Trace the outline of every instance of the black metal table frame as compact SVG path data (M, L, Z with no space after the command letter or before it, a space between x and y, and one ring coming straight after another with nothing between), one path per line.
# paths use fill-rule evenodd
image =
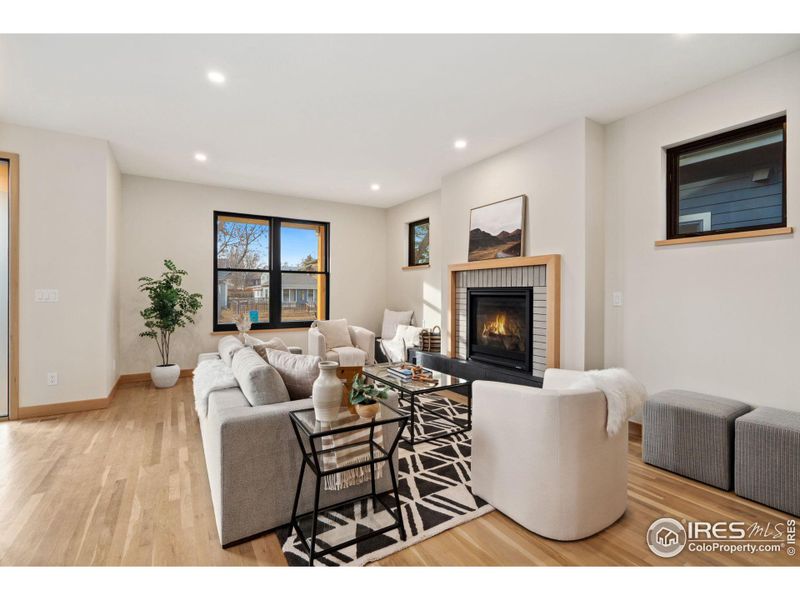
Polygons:
M352 545L395 529L399 530L401 540L406 540L396 475L392 458L402 437L402 433L408 421L408 417L404 415L381 421L377 425L398 424L398 431L388 451L374 440L375 418L368 423L362 423L325 432L309 432L300 424L294 414L290 412L291 422L303 455L292 511L290 529L294 529L309 557L309 566L313 566L314 560ZM377 508L375 502L379 502L394 520L393 524L343 542L319 552L316 551L317 525L320 513L358 502L370 498L373 502L373 509ZM321 481L325 476L361 467L370 466L371 492L363 495L323 507L319 506ZM320 455L345 448L359 445L369 445L370 459L354 464L327 470L321 468ZM325 450L317 449L314 441L325 436L329 436L369 428L369 437L367 441L353 443ZM395 506L393 510L376 492L375 465L384 461L388 463ZM314 507L312 511L297 515L297 511L306 465L316 477L315 486ZM300 520L312 514L312 532L308 543L300 525ZM303 428L309 447L308 451L299 427Z
M398 383L391 380L374 374L365 370L364 375L387 386L398 393L401 409L404 401L409 403L409 437L402 438L413 447L417 443L423 443L463 433L472 430L472 400L471 381L467 380L461 383L445 386L434 386L430 388L411 391L400 387ZM466 425L462 425L464 419L459 417L453 417L444 414L417 400L417 396L448 390L452 390L463 387L467 387L467 412ZM453 424L455 428L439 434L415 437L414 424L415 414L418 409L434 415Z

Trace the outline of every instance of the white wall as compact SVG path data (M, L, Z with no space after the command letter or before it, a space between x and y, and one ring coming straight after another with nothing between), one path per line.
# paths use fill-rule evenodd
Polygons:
M581 369L603 358L597 356L597 344L589 351L586 344L587 334L596 335L596 329L587 329L587 252L603 253L602 245L590 249L589 244L597 244L597 235L587 235L587 210L590 203L596 207L602 200L602 196L587 197L587 165L590 154L593 161L601 161L598 126L585 119L579 119L528 142L444 177L442 184L442 216L446 221L442 253L444 260L441 270L444 312L443 331L447 329L447 264L467 262L470 208L522 194L528 195L528 205L524 252L527 256L547 254L562 254L561 366L565 368ZM593 169L592 180L597 176Z
M113 193L109 180L115 168L109 147L105 141L0 123L0 149L20 155L20 407L106 397L110 391L109 374L114 357L111 353L112 325L108 318L111 284L108 262L113 241L107 238L109 193ZM59 303L33 303L36 288L57 288L60 293ZM59 385L47 386L47 372L58 372Z
M133 176L122 175L122 233L120 277L121 331L121 373L149 372L157 359L155 343L137 337L143 326L139 311L144 307L146 298L137 288L137 278L144 275L158 276L162 271L164 258L170 258L190 274L184 281L185 289L203 294L203 306L196 323L175 334L171 359L183 368L194 367L198 352L215 350L220 336L213 335L213 211L217 210L323 221L330 221L331 251L330 318L346 317L352 323L379 331L386 298L386 242L384 236L386 225L386 210L382 209L312 200ZM291 345L307 346L307 331L284 331L258 335L265 338L277 335Z
M415 324L429 328L442 324L442 268L447 269L442 250L445 232L441 214L441 195L439 190L388 209L386 219L387 263L386 271L387 275L387 307L396 310L404 310L413 309L415 314ZM426 269L410 270L401 269L408 264L408 224L424 218L430 218L430 267Z
M624 292L624 307L613 307L606 301L605 348L607 365L624 365L643 381L651 393L668 388L684 388L726 396L761 405L800 409L800 401L793 375L797 368L800 332L800 235L654 248L654 241L665 238L666 225L664 147L787 111L787 210L789 226L800 226L800 174L797 159L800 154L800 130L795 121L800 115L800 53L795 53L618 121L606 127L606 300L615 289Z

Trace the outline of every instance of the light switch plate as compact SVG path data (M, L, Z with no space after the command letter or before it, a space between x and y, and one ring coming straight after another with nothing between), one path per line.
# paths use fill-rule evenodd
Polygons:
M613 292L612 297L612 305L615 306L622 306L623 304L623 296L622 292Z
M35 289L35 302L44 302L53 303L59 301L59 289Z

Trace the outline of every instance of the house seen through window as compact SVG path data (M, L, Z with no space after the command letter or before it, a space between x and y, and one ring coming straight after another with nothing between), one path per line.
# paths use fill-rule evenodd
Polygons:
M668 238L674 238L786 226L785 161L785 117L781 117L669 149L667 155Z
M249 316L255 329L308 326L314 319L327 319L329 278L328 263L328 223L220 212L214 212L215 236L215 316L214 331L236 330L234 319L239 315Z

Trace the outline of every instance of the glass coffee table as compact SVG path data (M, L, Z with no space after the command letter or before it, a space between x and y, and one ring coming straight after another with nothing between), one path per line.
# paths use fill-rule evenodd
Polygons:
M412 445L458 434L470 431L472 426L472 412L471 381L427 368L424 369L435 381L430 383L401 379L389 372L388 368L398 363L381 363L363 368L363 375L397 392L399 396L400 409L409 416L408 436L402 439ZM447 414L424 396L446 390L458 390L467 396L467 413L465 418ZM452 424L451 428L444 432L430 435L415 435L415 421L421 410L428 415Z
M372 419L363 418L342 408L333 421L317 421L313 408L289 412L292 425L303 455L292 511L290 526L294 531L309 556L309 565L313 566L315 559L395 529L399 530L401 540L407 539L403 522L396 475L392 460L408 419L406 415L381 401L380 412ZM374 522L369 523L371 532L338 542L322 550L318 549L318 525L321 515L368 499L372 500ZM321 487L324 477L368 466L370 470L371 492L366 494L324 507L319 506ZM299 516L297 512L306 466L315 478L315 492L313 510ZM383 462L388 464L392 487L389 493L393 501L393 508L376 492L376 479L375 466ZM336 467L337 452L352 455L354 451L364 456L356 462L348 461L344 466ZM385 435L386 427L376 427L397 423L397 432L391 439ZM384 509L379 511L377 503Z

